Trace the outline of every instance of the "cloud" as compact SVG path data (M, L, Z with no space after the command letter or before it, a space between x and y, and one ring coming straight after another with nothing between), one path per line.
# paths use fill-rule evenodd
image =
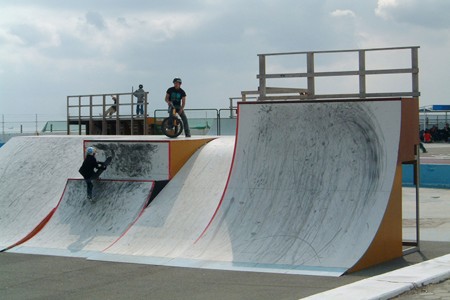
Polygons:
M386 20L390 20L414 26L437 29L450 29L450 1L434 0L378 0L377 6L375 10L376 15Z
M348 9L344 10L338 9L334 11L330 14L334 17L352 17L354 18L356 16L354 12L351 10Z
M87 23L96 27L97 29L102 30L106 28L104 19L103 18L100 13L96 12L87 12L85 16Z
M426 0L372 0L368 1L336 0L287 0L280 2L265 0L201 0L185 1L177 0L157 1L131 0L126 3L118 0L40 1L26 0L0 4L0 109L56 109L65 113L65 96L75 94L126 92L141 82L150 91L151 109L162 108L164 93L174 76L182 76L191 107L226 107L228 97L239 95L241 90L257 89L258 53L386 47L406 45L421 45L420 57L429 64L436 57L440 57L449 49L448 14L450 1ZM302 58L286 57L273 62L272 69L296 72L303 62ZM431 72L420 76L427 82L432 82L431 77L446 78L445 70L450 67L443 57L438 64L434 64ZM335 63L331 57L316 59L321 68L346 67L347 58ZM33 100L16 95L24 84L33 94ZM427 90L434 94L447 95L450 91L433 87ZM421 88L427 89L421 82Z
M377 15L384 18L389 18L390 12L396 9L397 6L398 8L398 4L397 0L378 0L378 4L376 9L375 10L376 15Z

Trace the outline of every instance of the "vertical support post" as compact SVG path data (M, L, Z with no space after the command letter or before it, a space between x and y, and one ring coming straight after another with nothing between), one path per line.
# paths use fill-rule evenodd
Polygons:
M131 112L130 113L130 131L131 135L134 135L134 123L133 106L133 96L132 92L130 96L131 96L130 101ZM133 88L131 89L133 90Z
M102 135L107 135L107 129L106 114L104 113L102 115ZM107 111L105 109L106 103L106 99L105 95L103 95L102 100L102 106L103 112ZM116 108L116 114L117 112L117 106Z
M412 92L418 96L419 92L419 74L418 55L418 49L417 47L413 47L412 49L411 47L411 53L412 73Z
M147 112L148 96L148 92L145 92L144 97L144 110L143 127L143 134L146 135L148 134L147 117Z
M221 128L220 110L216 110L217 114L216 117L217 115L216 124L217 122L216 133L217 135L221 135L221 130L220 126ZM232 114L232 110L231 109L230 114ZM231 101L231 98L230 99Z
M93 97L91 94L89 97L89 129L87 133L90 135L92 135L94 134L93 129L94 129L93 122Z
M259 89L258 87L259 95L260 99L257 100L261 100L266 97L266 59L265 55L260 54L259 57Z
M69 99L70 99L68 95L67 98L67 135L70 135L70 103Z
M120 120L119 116L120 110L120 97L119 94L117 98L116 115L116 135L120 135ZM105 94L104 96L104 103L105 101Z
M131 98L131 117L133 120L134 116L134 99L133 95L134 91L134 87L132 87Z
M78 125L79 129L78 127L79 135L83 134L82 133L81 128L81 96L79 96L78 103Z
M93 111L93 97L91 94L89 97L89 118L92 119Z
M359 94L360 98L365 98L366 96L366 77L365 56L365 52L364 50L360 50L359 53Z
M416 183L416 231L417 247L420 248L420 207L419 203L420 181L420 151L418 146L415 146L416 150L417 159L416 161L416 165L414 169L416 178L417 178Z
M307 84L308 94L308 98L313 98L315 94L315 85L314 56L314 52L308 52L306 56L307 60Z
M39 115L35 114L35 134L38 135L39 135L38 132L38 116Z

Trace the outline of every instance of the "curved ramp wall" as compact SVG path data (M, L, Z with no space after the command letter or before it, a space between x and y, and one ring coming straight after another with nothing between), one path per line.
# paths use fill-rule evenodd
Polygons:
M230 169L234 145L234 137L219 137L200 148L188 161L152 202L139 219L121 239L103 253L91 258L105 260L158 264L169 264L193 244L209 222L221 198Z
M8 141L0 150L0 249L6 249L31 234L39 224L50 217L63 192L67 178L80 176L78 170L83 160L83 137L40 136L42 137L16 137Z
M388 205L396 169L399 142L401 111L401 101L342 101L316 102L240 103L237 141L230 178L219 208L207 229L195 245L184 253L182 257L201 267L290 273L340 275L356 264L369 247L376 234Z
M67 256L86 257L90 254L101 251L108 247L121 237L137 219L143 211L150 197L153 186L153 181L127 181L101 180L95 182L93 191L95 203L88 201L86 197L86 184L84 180L69 179L60 202L53 216L43 229L27 242L11 250L10 252Z

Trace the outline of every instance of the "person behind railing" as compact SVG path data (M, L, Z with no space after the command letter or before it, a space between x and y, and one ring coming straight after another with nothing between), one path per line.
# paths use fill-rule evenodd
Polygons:
M139 85L139 89L132 93L137 98L136 115L137 116L143 115L144 113L143 105L144 103L145 91L143 90L143 86L142 84Z
M444 142L449 142L450 134L450 128L449 123L446 123L444 128L442 130L442 134Z
M117 105L117 96L115 96L111 95L112 101L113 99L114 104L106 110L105 115L106 116L107 116L111 117L117 110L116 103Z
M425 130L425 132L423 136L424 140L424 143L431 143L432 141L432 136L429 130Z
M182 80L179 78L174 78L173 81L174 86L169 88L166 92L165 100L169 107L169 111L172 105L181 118L183 122L185 134L185 137L191 137L190 130L188 123L188 120L184 111L184 109L186 102L186 95L185 91L181 88Z

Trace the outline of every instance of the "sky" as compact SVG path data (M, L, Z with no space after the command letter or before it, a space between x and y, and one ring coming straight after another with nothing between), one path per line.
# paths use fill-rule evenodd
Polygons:
M0 4L0 114L51 114L66 116L66 96L71 95L126 93L142 84L149 93L150 110L163 108L165 92L171 85L173 77L182 77L188 108L225 108L229 106L229 97L239 97L241 90L257 90L258 54L265 53L414 46L420 46L419 55L420 105L450 104L449 72L450 68L450 1L436 0L191 0L148 1L144 0L88 0L70 1L48 0L2 0ZM409 54L402 52L389 57L371 56L365 59L370 68L403 67L409 64ZM354 57L343 55L326 57L316 61L318 70L356 69ZM297 71L302 68L304 58L289 57L269 61L268 70L276 72ZM369 89L383 91L409 84L409 80L402 77L382 81L374 80L367 85ZM317 84L318 88L331 93L352 89L352 81L324 80ZM288 84L303 88L303 82L295 81ZM274 86L286 84L275 81Z

